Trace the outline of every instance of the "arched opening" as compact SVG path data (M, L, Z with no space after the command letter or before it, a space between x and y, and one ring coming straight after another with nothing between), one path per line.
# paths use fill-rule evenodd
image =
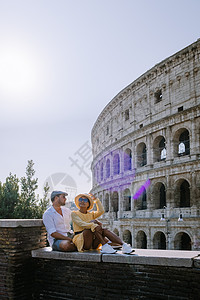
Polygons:
M101 181L103 181L103 163L101 163L101 167L100 172Z
M166 249L166 238L164 233L159 231L159 232L156 233L153 238L153 248L156 249L164 249L162 250Z
M107 159L106 164L106 178L109 178L110 176L110 161L111 160Z
M180 186L180 207L190 207L190 188L189 184L185 179Z
M146 144L144 143L140 143L137 148L137 166L140 167L145 166L147 163L147 153Z
M131 194L129 189L125 189L124 194L124 210L126 211L130 211L131 209Z
M130 231L129 230L125 230L123 233L123 241L131 245L132 245L132 236Z
M132 158L132 151L130 149L126 149L124 153L124 171L126 171L131 170Z
M186 233L185 232L181 232L179 233L175 236L174 245L174 249L177 250L191 250L191 240L190 236Z
M138 210L143 210L147 209L147 195L146 190L143 186L143 190L141 194L137 199L138 200L134 200L136 201L136 206Z
M164 184L161 184L161 186L159 192L159 208L164 208L162 207L166 206L166 193Z
M118 192L114 191L116 192L113 192L111 202L112 208L114 212L118 212L118 205L119 199Z
M120 161L119 154L115 154L113 160L113 174L116 175L120 173Z
M166 207L166 192L164 184L160 182L159 182L154 186L153 191L154 205L155 209L162 209L165 205Z
M159 136L154 140L153 147L153 158L154 162L156 162L161 161L166 159L166 151L165 138L163 136Z
M142 205L141 209L147 209L147 198L146 189L144 189L144 191L142 195L142 200L141 203L142 201Z
M159 159L161 160L165 160L166 158L166 150L165 143L165 139L163 136L159 144L159 151L160 155Z
M186 155L190 154L190 143L189 134L188 130L184 130L180 135L179 137L178 154L180 156Z
M190 186L187 180L181 179L176 183L174 197L175 203L175 207L190 207Z
M173 141L174 149L174 156L182 156L190 154L190 140L189 131L185 128L180 128L174 135Z
M144 231L140 231L137 233L136 240L136 244L137 246L135 247L142 249L147 249L147 237Z

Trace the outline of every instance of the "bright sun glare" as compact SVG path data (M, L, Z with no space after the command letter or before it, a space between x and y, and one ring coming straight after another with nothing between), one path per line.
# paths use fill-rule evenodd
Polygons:
M9 96L14 96L26 94L34 90L37 82L37 70L36 65L33 58L25 50L24 52L19 49L7 49L3 51L0 51L0 90L4 95Z

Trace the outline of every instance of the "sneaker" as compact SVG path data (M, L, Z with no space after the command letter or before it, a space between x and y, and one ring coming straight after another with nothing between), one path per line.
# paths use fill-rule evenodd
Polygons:
M129 254L135 251L136 250L132 249L132 247L126 243L125 242L122 246L122 253L127 254Z
M102 248L100 252L106 254L112 254L116 253L116 249L115 251L109 244L104 244L106 245L102 245Z

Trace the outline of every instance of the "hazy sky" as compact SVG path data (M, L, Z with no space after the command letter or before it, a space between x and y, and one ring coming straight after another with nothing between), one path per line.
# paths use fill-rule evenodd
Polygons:
M39 179L40 192L47 177L52 178L52 187L64 189L68 186L77 186L77 192L89 191L91 187L90 174L88 167L92 159L89 146L91 130L99 114L109 101L120 91L145 72L156 64L200 38L200 0L194 0L136 0L40 0L0 0L0 138L1 147L0 164L0 181L4 182L10 171L19 177L24 176L27 161L31 159L35 162L36 175ZM86 155L85 159L80 156L79 148ZM76 165L72 163L69 157L76 161Z

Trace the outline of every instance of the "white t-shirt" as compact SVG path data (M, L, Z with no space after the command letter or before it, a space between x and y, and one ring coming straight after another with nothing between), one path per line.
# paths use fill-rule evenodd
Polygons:
M52 233L57 232L65 236L67 236L67 231L68 233L71 229L70 220L71 222L71 211L70 209L63 206L61 206L61 208L63 216L62 216L55 210L53 206L52 206L48 208L43 215L43 222L46 228L47 232L47 237L50 245L52 248L52 246L54 239L51 235Z

